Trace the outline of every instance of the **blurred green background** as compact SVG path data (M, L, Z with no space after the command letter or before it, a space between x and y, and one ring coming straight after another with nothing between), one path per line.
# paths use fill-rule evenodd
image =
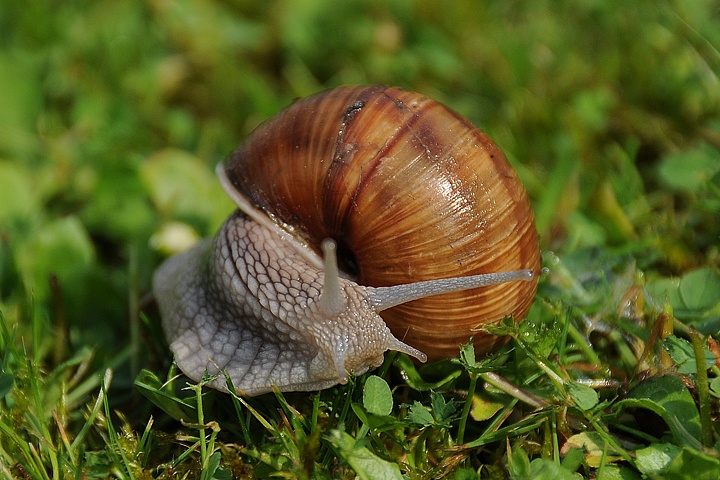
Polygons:
M340 1L306 0L255 2L241 0L57 1L31 0L0 5L0 312L20 329L48 332L30 347L35 358L61 359L82 346L98 347L101 362L124 363L128 348L152 350L154 322L137 326L137 312L150 304L147 296L152 270L167 253L199 237L211 235L231 209L211 170L260 122L298 98L340 84L387 83L418 91L455 108L492 136L516 166L534 204L543 250L564 254L592 248L637 261L640 267L664 276L678 275L697 267L718 265L720 229L720 1L626 1L612 0L548 1ZM133 381L131 372L115 382Z

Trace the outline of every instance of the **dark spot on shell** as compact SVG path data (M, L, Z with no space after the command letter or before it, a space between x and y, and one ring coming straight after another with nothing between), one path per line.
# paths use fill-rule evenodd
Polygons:
M352 119L353 116L358 112L365 106L366 102L365 100L357 100L350 106L346 110L344 114L344 118L345 122Z

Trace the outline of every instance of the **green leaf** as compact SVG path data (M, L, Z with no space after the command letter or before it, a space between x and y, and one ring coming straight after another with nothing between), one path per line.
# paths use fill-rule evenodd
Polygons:
M13 375L6 372L0 371L0 398L5 396L12 391L15 383Z
M590 410L598 404L599 398L596 391L589 387L578 383L573 382L566 385L567 392L577 407L584 411Z
M622 454L613 448L599 433L592 431L588 431L571 436L564 444L561 451L562 455L568 455L571 450L584 452L585 456L585 461L590 467L597 468L602 464L606 464L623 460Z
M212 454L208 460L208 465L203 471L203 478L207 478L209 480L232 480L232 473L220 466L221 458L221 451L217 451Z
M716 397L720 397L720 377L714 377L710 382L710 387L711 391Z
M608 480L640 480L641 477L637 474L635 469L631 469L627 467L623 466L613 465L604 465L600 471L602 473L598 475L597 479Z
M363 407L369 412L376 415L388 415L392 412L393 404L393 400L391 391L386 381L378 376L372 375L366 379L363 391Z
M688 446L695 448L701 448L700 440L702 435L699 412L692 396L681 380L677 376L667 375L665 376L652 378L638 385L628 394L628 398L621 400L615 404L615 414L618 415L627 408L644 408L652 411L661 416L668 426L673 435L676 444Z
M513 450L508 466L508 469L513 479L552 480L574 480L583 478L580 474L569 471L561 465L550 460L539 458L530 461L524 450L517 448Z
M210 480L231 480L234 478L231 472L220 466L214 473ZM215 453L219 453L221 452L217 452Z
M687 447L680 447L670 444L654 444L636 451L636 465L643 474L656 478L662 478L668 480L682 480L686 479L701 480L714 480L720 477L720 460L714 457Z
M219 451L215 451L208 459L207 464L203 470L202 474L202 478L206 478L210 479L214 478L215 473L220 465L221 456Z
M500 399L499 397L491 396L484 394L477 394L473 396L472 405L470 412L471 417L476 421L483 421L491 418L504 407L507 402Z
M457 406L454 401L446 402L443 396L431 390L431 408L426 407L416 400L410 407L408 415L408 420L417 424L426 426L431 425L435 425L447 428L451 426L457 411Z
M720 164L717 150L707 145L703 145L693 150L685 150L676 152L663 157L658 170L661 180L672 189L689 193L695 192L704 187L716 172L720 171Z
M673 278L660 278L648 283L647 288L651 296L654 297L657 303L662 304L665 302L669 303L675 310L685 308L679 291L680 279L675 277ZM672 313L679 313L676 311Z
M52 275L56 276L65 293L69 297L80 298L85 289L85 285L82 281L95 259L95 253L92 243L84 226L77 217L70 216L56 220L45 225L34 233L22 246L18 252L18 263L28 286L34 292L38 302L44 302L49 296L49 280Z
M433 417L428 408L416 400L410 407L407 419L413 423L420 425L425 426L433 425L435 421Z
M402 480L402 476L397 464L389 462L380 458L365 447L359 445L352 436L345 432L337 430L332 430L328 439L340 457L355 471L358 479L365 480L384 479L395 480L393 479Z
M698 311L706 311L720 304L720 272L712 268L706 267L689 272L682 277L679 287L679 292L685 307L691 310Z
M530 474L529 478L536 480L575 480L582 479L582 475L576 472L572 472L564 468L560 465L550 460L542 458L535 458L530 464Z
M530 461L526 452L520 448L514 448L512 454L508 456L508 468L511 478L519 479L526 478L530 479Z
M676 457L682 448L671 444L662 444L658 443L636 451L636 458L638 469L645 474L657 474L662 472L670 463L673 458Z
M460 347L460 356L459 360L462 365L467 369L475 367L476 363L476 359L473 341L472 336L468 342Z
M491 357L487 357L479 362L476 357L472 336L468 342L460 347L460 355L459 359L453 359L453 361L462 365L469 374L474 375L479 375L486 372L495 370Z
M470 468L465 468L461 467L456 470L454 480L480 480L480 476L479 476L478 472Z
M674 336L670 336L662 340L662 345L677 365L679 374L693 374L697 372L697 364L692 344L688 341ZM708 367L715 363L715 357L708 349L704 349L705 362Z
M441 394L431 391L431 403L433 416L435 419L438 425L449 427L454 419L454 415L457 410L457 406L454 400L447 402Z
M519 324L518 339L541 358L547 358L554 350L562 333L562 324L551 317L547 317L542 319L527 319Z
M667 300L673 308L673 314L681 319L697 321L701 319L720 305L720 271L707 267L689 272L680 278L662 278L649 283L648 290L659 304Z
M571 448L567 449L563 448L561 454L562 458L561 465L566 469L570 471L576 471L582 464L585 459L585 453L582 449L578 448Z

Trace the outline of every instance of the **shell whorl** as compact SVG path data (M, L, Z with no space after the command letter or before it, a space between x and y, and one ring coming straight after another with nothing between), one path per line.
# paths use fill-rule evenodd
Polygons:
M316 252L325 237L337 241L340 260L362 286L387 286L425 280L524 269L539 273L538 239L532 212L524 189L502 152L486 135L461 116L425 96L399 89L381 86L338 88L298 101L261 126L233 153L224 166L224 174L234 191L298 236ZM502 340L480 333L483 324L497 322L506 316L525 317L537 287L535 281L514 282L417 300L385 311L381 314L396 337L428 354L431 359L458 355L458 346L474 335L477 350L486 351Z

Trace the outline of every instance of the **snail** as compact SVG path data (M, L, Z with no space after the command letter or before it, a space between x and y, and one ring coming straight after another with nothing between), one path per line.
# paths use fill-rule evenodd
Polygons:
M477 352L488 352L506 340L483 332L482 327L512 316L519 321L526 315L535 294L540 263L538 237L529 201L515 171L491 139L460 115L428 97L402 89L383 86L345 86L299 100L256 129L217 170L222 186L238 207L214 237L166 260L154 273L153 286L165 332L179 368L191 379L200 380L206 372L217 377L209 386L226 391L225 371L237 389L250 396L278 389L282 391L311 391L347 382L348 373L358 375L381 364L386 350L402 351L420 361L457 356L460 346L473 336Z

